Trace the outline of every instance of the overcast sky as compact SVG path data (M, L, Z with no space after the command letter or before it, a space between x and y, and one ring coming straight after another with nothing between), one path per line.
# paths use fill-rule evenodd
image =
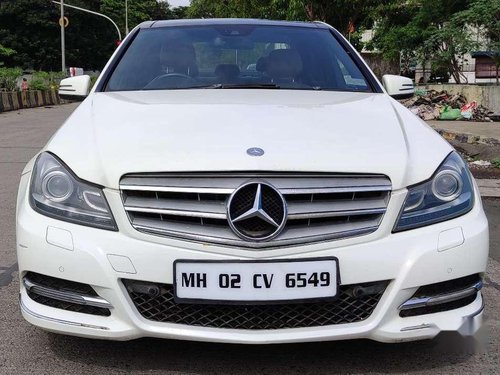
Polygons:
M168 3L172 6L174 7L179 6L188 6L189 4L189 0L168 0Z

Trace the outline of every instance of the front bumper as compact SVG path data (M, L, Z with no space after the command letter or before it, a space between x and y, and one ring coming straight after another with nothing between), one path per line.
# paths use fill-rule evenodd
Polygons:
M127 340L142 337L150 337L236 343L277 343L367 338L385 342L396 342L432 338L442 331L459 331L465 334L472 334L479 328L483 309L483 301L480 292L472 303L453 310L404 318L400 317L398 307L410 298L420 286L485 272L488 254L488 225L478 197L472 211L461 217L442 223L401 233L390 234L407 191L393 191L386 215L378 230L371 234L354 238L310 245L266 250L246 250L167 239L138 232L132 228L124 211L119 191L105 190L120 231L112 232L76 225L49 218L32 211L27 199L28 173L22 177L17 210L17 250L21 280L28 271L87 284L113 306L110 316L97 316L62 310L37 303L28 296L26 288L21 284L20 302L23 315L27 321L48 330L66 334L106 339ZM262 330L220 329L150 321L143 318L133 304L123 284L122 279L146 281L171 284L173 280L173 262L177 259L232 260L241 259L293 259L334 256L339 259L341 283L345 285L391 280L374 311L368 318L360 322L317 327ZM442 233L463 233L463 241L454 238L447 244L442 241L451 237Z

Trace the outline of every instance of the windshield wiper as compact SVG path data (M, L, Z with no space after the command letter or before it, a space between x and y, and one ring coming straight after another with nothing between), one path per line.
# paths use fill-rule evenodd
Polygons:
M216 84L209 86L203 87L205 88L218 89L280 89L280 86L277 85L273 83L243 83L239 84Z

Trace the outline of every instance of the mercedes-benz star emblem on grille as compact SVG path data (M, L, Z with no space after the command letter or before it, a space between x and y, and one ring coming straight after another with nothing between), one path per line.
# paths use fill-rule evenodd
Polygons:
M255 241L262 241L269 240L277 236L281 231L285 225L287 216L287 208L285 199L279 191L271 185L264 182L248 182L235 190L228 200L227 206L228 222L233 231L240 237L246 240Z
M264 151L262 148L254 147L247 149L247 154L251 156L260 156L264 155L265 152Z

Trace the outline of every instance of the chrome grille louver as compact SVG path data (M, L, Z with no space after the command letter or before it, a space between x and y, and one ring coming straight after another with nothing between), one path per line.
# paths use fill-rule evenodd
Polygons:
M120 184L124 206L133 227L140 231L202 242L249 248L267 248L343 238L371 233L377 229L386 210L391 190L391 183L387 177L379 175L353 175L237 173L231 174L200 174L160 174L128 175L123 177ZM279 190L285 198L288 208L288 220L284 229L275 239L265 242L255 242L243 240L234 234L227 221L226 202L231 194L241 185L252 180L265 181Z

